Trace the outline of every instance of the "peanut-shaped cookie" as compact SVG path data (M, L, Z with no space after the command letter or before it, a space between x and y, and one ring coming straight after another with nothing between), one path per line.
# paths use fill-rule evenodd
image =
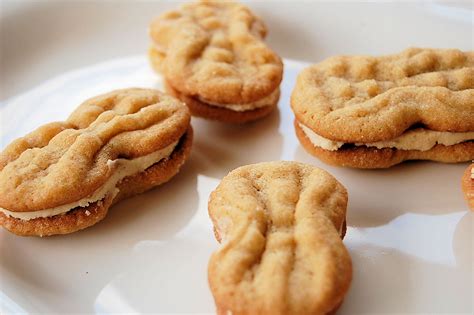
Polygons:
M209 202L209 213L214 225L215 234L222 246L211 256L208 269L210 285L219 314L286 314L326 314L337 309L350 285L352 273L351 259L342 241L345 231L347 193L344 187L327 172L312 166L294 162L268 162L240 167L227 175L211 195Z
M166 12L152 22L150 28L150 34L152 45L149 52L151 63L156 70L163 74L169 92L186 102L193 115L229 122L241 123L260 118L271 112L279 99L279 85L281 81L283 68L281 60L263 41L267 31L263 21L257 17L245 6L234 2L224 1L201 1L183 5L177 10Z
M0 225L18 235L36 235L43 236L70 233L91 226L104 218L110 206L121 199L140 193L167 181L177 173L189 154L192 140L189 111L185 105L176 99L154 90L142 89L123 89L89 99L79 106L66 121L47 124L8 145L0 155Z
M303 70L299 76L291 98L291 105L295 115L295 127L297 135L303 145L308 151L326 162L336 165L363 168L386 168L405 160L420 159L451 163L474 160L474 51L464 52L453 49L432 49L410 48L399 54L379 57L365 56L341 56L333 57Z

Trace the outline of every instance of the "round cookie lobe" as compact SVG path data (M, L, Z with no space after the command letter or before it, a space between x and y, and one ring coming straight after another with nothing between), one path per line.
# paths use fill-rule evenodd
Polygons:
M211 195L209 202L209 214L214 224L216 237L222 245L211 257L208 268L209 281L219 314L308 314L327 314L337 309L349 287L352 275L351 259L341 239L344 233L347 198L346 189L328 173L312 166L294 162L269 162L240 167L227 175Z

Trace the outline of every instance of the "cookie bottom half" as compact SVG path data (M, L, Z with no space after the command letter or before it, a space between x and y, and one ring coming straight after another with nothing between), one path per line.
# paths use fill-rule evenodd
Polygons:
M323 315L332 315L336 314L339 308L340 308L344 301L344 295L342 295L340 300L335 306L332 310L325 314ZM225 315L229 314L229 310L224 306L216 305L216 313L219 315ZM341 241L343 239L344 239L347 229L347 222L348 221L344 220L342 228L340 232ZM215 222L213 222L214 226L213 230L216 240L220 243L222 242L222 238L218 231L217 231Z
M474 179L472 179L471 174L473 167L474 169L474 164L471 164L466 170L462 178L462 189L464 193L465 199L467 200L469 207L471 211L474 211Z
M346 148L342 148L335 151L329 151L313 145L299 125L298 121L294 120L294 125L297 137L306 151L328 164L338 166L369 169L384 168L390 167L408 160L428 160L446 163L456 163L469 161L474 159L474 141L463 142L455 145L447 146L438 144L429 150L425 151L413 150L402 150L391 148L386 148L380 149L362 146L357 146Z
M89 227L104 219L110 207L119 201L151 189L168 181L179 172L181 167L187 159L190 153L191 149L193 134L192 128L190 126L187 131L181 138L176 148L168 158L162 160L139 173L125 178L117 185L119 192L115 197L108 195L103 199L93 203L86 207L81 207L73 209L64 214L43 218L38 218L30 220L22 220L8 216L0 211L0 225L11 232L21 236L47 236L72 233Z
M245 123L257 120L267 116L275 109L279 99L278 96L273 104L252 110L242 111L234 111L229 109L208 104L200 101L192 97L183 94L178 91L167 82L165 80L165 89L167 93L179 99L187 105L193 116L199 117L212 120L216 120L228 123L236 123L238 124Z
M343 303L344 301L344 296L342 296L341 299L331 311L323 315L331 315L336 314L336 313ZM217 305L216 306L216 313L219 315L225 315L229 314L229 310L227 308ZM341 236L341 239L344 239L347 229L347 225L346 220L344 220L343 225L340 236ZM215 227L215 223L214 225L213 232L218 242L221 243L222 239L221 235L220 235Z

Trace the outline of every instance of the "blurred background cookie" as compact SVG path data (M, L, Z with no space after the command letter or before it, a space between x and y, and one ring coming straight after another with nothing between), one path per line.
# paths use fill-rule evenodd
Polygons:
M226 122L241 123L259 119L267 115L275 108L279 98L279 86L282 79L283 65L281 60L263 41L267 32L265 24L246 7L238 3L222 1L201 1L183 5L177 10L166 12L152 22L150 26L150 35L152 42L149 52L149 58L154 69L165 77L168 92L185 102L189 107L193 115Z

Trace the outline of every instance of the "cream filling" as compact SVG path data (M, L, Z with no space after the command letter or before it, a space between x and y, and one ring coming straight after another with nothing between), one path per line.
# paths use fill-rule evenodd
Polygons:
M434 131L421 128L410 130L391 140L366 143L354 143L354 145L359 146L375 147L379 149L386 148L394 148L402 150L411 150L426 151L434 147L435 145L440 144L447 146L454 145L465 141L474 140L474 132L464 132L456 133L450 132ZM300 123L299 125L312 144L323 149L331 151L336 151L345 144L345 142L333 141L317 134L307 127Z
M240 112L252 110L272 105L275 101L275 99L279 93L279 87L272 92L272 93L267 96L260 99L254 102L241 104L221 104L213 102L198 96L198 100L204 103L218 107L222 107L234 111Z
M171 155L178 142L178 140L165 148L144 156L132 159L125 159L107 160L107 166L114 172L105 183L105 184L90 195L78 201L47 209L28 212L14 212L0 207L0 211L6 215L15 218L23 220L29 220L39 218L49 217L65 213L77 207L86 207L104 198L110 193L114 197L118 194L119 190L116 186L120 181L126 177L136 174L143 171L154 164Z

